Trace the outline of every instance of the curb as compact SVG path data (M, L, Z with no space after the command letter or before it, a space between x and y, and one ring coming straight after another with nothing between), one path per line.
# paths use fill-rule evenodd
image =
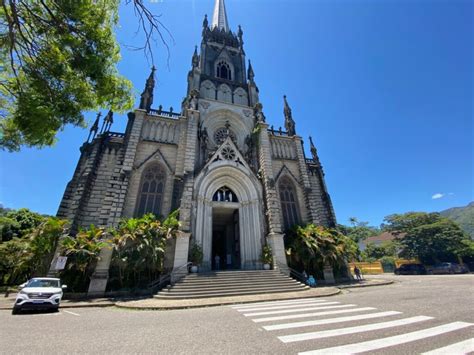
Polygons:
M93 304L76 304L60 303L60 309L71 308L85 308L90 307L88 308L97 307L111 307L115 305L115 303L110 301L111 302L105 302ZM11 311L13 307L13 301L11 304L7 306L3 305L0 306L0 310L7 310Z
M383 286L392 284L396 281L390 280L383 280L385 281L374 283L362 284L346 285L336 286L340 289L353 288L361 288L368 287Z
M288 300L311 297L328 297L336 295L342 292L339 288L333 291L323 294L312 296L306 295L296 296L259 300L260 299L246 300L226 301L224 300L219 302L206 304L185 305L181 305L151 306L136 306L128 305L122 302L118 302L114 305L118 308L141 311L150 310L155 310L159 311L170 310L189 309L194 308L203 308L221 306L228 305L243 304L250 303L272 301L281 301Z

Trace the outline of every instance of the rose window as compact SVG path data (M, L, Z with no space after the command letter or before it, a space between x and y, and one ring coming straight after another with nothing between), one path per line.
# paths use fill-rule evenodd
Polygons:
M227 160L231 160L235 159L236 155L235 151L229 146L225 146L222 150L222 154L223 158Z
M225 128L221 128L217 130L216 130L214 134L214 140L217 145L221 145L225 140L228 137L226 136L230 136L233 142L235 143L236 139L235 138L235 134L229 129Z

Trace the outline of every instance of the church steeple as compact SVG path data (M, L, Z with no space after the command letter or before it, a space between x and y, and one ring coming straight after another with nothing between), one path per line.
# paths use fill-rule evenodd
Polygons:
M226 32L230 31L229 30L228 21L226 11L224 0L216 0L215 3L213 18L212 24L211 26L211 30L217 27L219 30L223 30Z

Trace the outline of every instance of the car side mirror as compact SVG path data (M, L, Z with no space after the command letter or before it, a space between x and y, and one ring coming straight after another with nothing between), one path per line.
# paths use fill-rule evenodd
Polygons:
M62 285L61 287L62 289L66 289L67 287L67 285Z
M25 286L26 288L27 283L26 282L20 285L19 286L20 289L24 288Z

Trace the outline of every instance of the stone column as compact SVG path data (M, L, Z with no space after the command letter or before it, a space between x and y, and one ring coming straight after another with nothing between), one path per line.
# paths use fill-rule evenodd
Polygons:
M188 273L187 267L183 267L188 261L190 233L182 232L184 231L179 231L176 237L175 248L175 252L173 268L171 280L172 283L179 279Z
M194 181L194 175L195 159L197 147L197 133L199 117L199 111L191 109L187 109L186 114L187 125L186 127L185 142L179 142L185 145L185 150L183 158L183 172L176 171L176 175L184 177L183 189L180 206L180 217L182 236L185 235L187 237L177 237L174 260L173 273L182 273L182 269L177 269L188 261L189 244L191 235L191 226L192 208Z
M287 265L283 239L281 215L281 208L276 189L272 166L271 145L268 133L268 124L259 121L258 126L260 130L259 135L259 145L258 149L259 161L259 171L261 175L264 189L264 198L266 205L266 212L269 232L267 236L267 242L271 245L274 263L275 264L279 265L281 269L287 271Z
M109 268L113 252L112 248L106 247L101 250L100 255L89 285L88 291L88 295L99 296L104 296L108 280L109 272Z
M126 132L122 166L117 165L113 174L116 180L112 179L116 184L114 190L107 198L112 207L108 213L108 216L104 215L108 220L106 226L113 226L117 225L122 215L126 195L128 188L130 174L134 165L136 152L141 136L142 128L146 113L144 110L137 109L134 114L129 114L130 125L130 129ZM88 294L100 295L105 293L109 274L108 272L113 252L111 248L105 248L101 250L100 259L91 278L89 286Z
M302 143L301 137L297 136L293 136L292 138L296 150L300 175L300 180L303 186L304 190L304 194L308 217L308 222L312 223L316 225L321 225L320 217L318 219L318 207L315 200L310 180Z

